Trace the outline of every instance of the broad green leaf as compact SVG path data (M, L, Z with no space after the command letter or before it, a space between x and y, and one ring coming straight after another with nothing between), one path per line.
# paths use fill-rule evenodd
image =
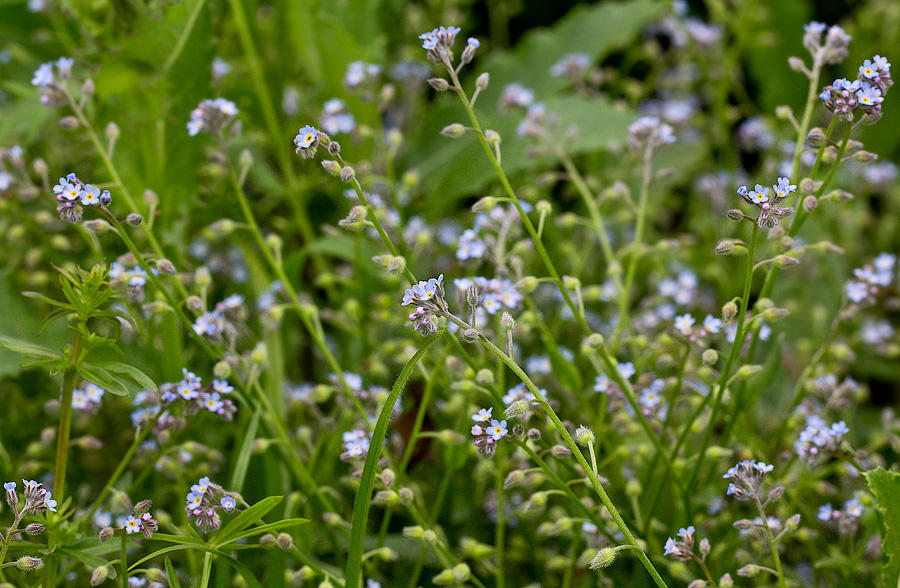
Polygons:
M156 390L158 387L154 381L142 371L130 365L120 362L106 362L95 365L104 369L111 374L122 374L129 377L146 390Z
M224 527L221 530L210 544L216 547L229 543L242 531L260 520L282 501L282 496L272 496L264 499L239 514Z
M882 571L882 580L886 588L900 586L900 473L891 472L879 467L865 473L868 485L878 504L878 508L881 513L884 530L882 538L882 548L887 559Z

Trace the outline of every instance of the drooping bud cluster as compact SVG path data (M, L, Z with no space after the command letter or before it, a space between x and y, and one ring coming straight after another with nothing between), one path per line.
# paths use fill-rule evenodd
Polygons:
M860 268L853 269L853 273L856 279L848 282L845 287L846 297L855 304L859 304L869 301L873 301L881 289L890 286L894 278L894 267L896 260L896 256L888 253L882 253L876 257L871 265L867 264Z
M56 207L61 219L74 223L80 222L82 218L82 206L107 206L112 199L108 190L101 190L91 184L87 184L78 179L74 173L70 173L66 177L60 178L58 184L52 188L56 195L56 199L60 204Z
M190 113L190 120L187 124L189 136L195 136L202 132L208 132L214 134L220 133L231 123L239 112L234 103L223 98L205 99Z
M20 518L30 511L35 514L48 510L52 512L56 512L57 501L52 498L52 493L42 487L42 483L31 480L23 480L24 491L23 489L25 501L21 509L17 511L18 518ZM15 482L5 482L4 488L6 496L6 500L10 507L15 511L19 503L19 499Z
M848 46L852 38L838 25L827 26L823 23L814 21L804 25L805 33L803 39L804 47L812 54L815 59L827 64L836 64L841 62L848 56ZM825 38L823 43L823 33L825 33Z
M793 213L793 208L777 206L798 187L790 183L789 178L779 177L777 183L773 185L770 199L770 189L756 183L754 190L748 191L747 186L741 186L737 191L744 201L760 209L760 213L756 220L758 226L771 228L778 224L780 217L788 216Z
M841 120L852 121L857 110L865 115L864 120L869 123L877 121L881 116L882 103L887 92L893 84L890 73L890 64L884 56L876 55L870 60L866 60L859 68L859 72L856 79L851 81L845 78L836 79L833 83L825 87L819 96L828 110L839 116Z
M773 470L774 466L752 460L744 460L729 469L727 473L722 476L730 481L726 495L733 496L740 501L744 501L759 498L762 484L768 474Z
M220 486L210 481L208 477L200 478L198 483L192 486L186 498L187 502L185 509L189 519L194 519L196 525L206 532L220 527L221 521L218 511L233 512L237 509L239 503L243 504L243 500L238 493L227 492Z
M443 273L437 278L432 278L426 281L421 281L406 290L402 300L402 306L415 305L415 309L408 317L413 324L416 331L425 336L437 332L437 318L448 314L447 304L444 298Z
M362 429L357 429L342 433L342 440L344 447L344 451L341 455L342 460L347 461L359 458L365 458L370 447L371 441L371 435Z
M476 424L472 426L471 433L475 438L475 444L478 455L484 455L489 458L492 458L496 450L496 443L508 434L507 424L506 420L499 421L492 418L492 408L480 409L478 413L472 415L472 419Z

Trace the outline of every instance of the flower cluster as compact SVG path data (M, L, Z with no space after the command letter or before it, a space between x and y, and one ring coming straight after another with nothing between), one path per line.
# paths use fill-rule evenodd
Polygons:
M101 190L91 184L87 184L78 179L73 172L64 177L59 179L58 184L53 187L53 191L56 195L56 200L60 203L57 207L57 211L62 219L75 223L79 222L82 217L82 206L107 206L112 199L108 190Z
M367 454L371 441L370 435L365 431L360 429L343 432L342 439L344 451L340 459L348 460L354 458L362 458Z
M233 512L237 509L239 501L243 505L243 500L237 493L227 492L220 486L211 482L208 477L202 477L197 484L191 486L191 490L186 497L187 502L185 510L189 519L193 519L196 526L201 528L205 532L219 528L221 524L221 519L217 511Z
M856 533L857 527L857 521L863 516L865 509L861 502L857 498L852 498L844 503L841 509L835 509L830 503L821 506L818 510L817 515L817 519L827 525L833 525L837 527L838 532L842 535L852 535Z
M152 500L144 500L135 505L131 514L126 517L121 517L117 522L121 527L117 529L113 529L108 526L101 530L100 535L100 540L104 541L115 535L140 533L147 538L151 538L154 532L158 531L158 521L154 519L152 515L149 511L152 504Z
M528 389L524 383L519 383L508 390L506 394L502 398L503 402L508 406L520 401L526 402L536 407L539 403L533 392ZM547 390L542 388L538 388L545 401L548 396Z
M496 278L490 279L478 276L471 278L462 278L454 279L454 285L459 292L464 292L473 287L477 288L477 306L488 314L493 315L504 308L511 310L516 309L523 299L522 295L510 280L503 278Z
M419 39L423 40L422 48L426 49L429 59L439 64L449 64L452 60L452 47L455 41L456 35L462 30L457 27L446 27L442 26L429 32L419 35Z
M501 109L506 109L517 108L525 110L529 108L534 102L534 91L517 83L513 83L505 86L501 94L500 101Z
M81 386L75 389L73 393L72 407L76 409L92 411L100 404L105 393L104 389L90 382L84 381Z
M799 437L793 446L798 456L812 459L823 453L834 453L840 449L845 435L850 431L844 421L839 421L828 425L824 419L816 415L808 415L806 419L806 426L800 433Z
M723 478L730 480L726 495L733 496L740 501L759 499L761 486L768 474L773 470L774 466L752 460L744 460L729 469Z
M130 268L126 267L123 263L116 261L111 264L109 273L108 275L112 284L125 287L129 289L129 291L139 295L146 284L148 274L141 266L135 265Z
M484 455L489 458L493 457L496 450L496 443L508 434L507 424L506 420L499 421L492 418L492 408L480 409L478 413L472 415L472 419L476 424L472 426L471 433L475 438L474 442L479 455Z
M880 289L890 286L894 278L894 266L896 262L896 256L888 253L882 253L876 257L871 265L864 265L863 267L854 269L853 273L856 279L848 282L845 287L845 292L848 299L856 304L874 300Z
M680 528L677 535L678 539L670 537L666 540L664 551L664 555L669 556L673 559L684 563L692 559L704 563L711 549L709 541L705 538L699 542L700 555L698 556L693 550L695 543L694 537L695 529L694 525L686 528Z
M163 383L157 391L143 391L135 396L134 403L137 408L130 416L135 427L140 427L152 422L156 433L171 429L179 430L186 424L184 417L196 414L204 410L211 412L227 421L232 420L237 408L233 401L224 397L233 391L233 387L225 379L214 379L211 383L204 386L200 377L183 367L183 379L176 383ZM180 407L180 414L176 415L172 410Z
M300 128L294 139L294 143L296 146L296 153L301 155L304 159L308 159L314 157L320 142L327 144L326 135L320 132L314 127L309 125Z
M20 519L27 513L36 514L45 511L57 512L56 508L58 503L52 497L52 493L42 487L42 483L31 480L22 480L23 486L23 493L25 501L21 509L18 509L19 499L16 482L7 482L3 484L7 502L12 509L17 512L17 518Z
M685 314L675 317L674 322L674 326L684 337L690 337L692 341L696 338L700 338L705 337L711 334L717 334L721 332L724 326L722 320L708 313L699 329L694 327L696 320L689 314Z
M486 248L485 242L478 236L478 232L473 229L466 229L459 238L456 254L457 260L464 261L470 259L479 259L485 256Z
M793 208L777 206L798 187L790 182L789 178L779 177L777 183L772 186L772 190L760 184L756 184L753 190L748 190L746 186L739 187L737 193L747 203L757 207L761 212L755 220L760 227L773 227L778 224L780 217L788 216L793 213ZM729 216L740 220L744 216L738 211L729 211Z
M643 116L629 126L629 144L635 149L646 150L651 153L659 148L676 140L673 128L669 125L661 121L658 117L648 116Z
M343 80L345 86L349 89L355 89L367 83L373 83L378 80L381 73L381 66L376 64L370 64L360 61L356 61L349 64Z
M857 79L851 81L845 78L836 79L832 84L825 87L819 96L827 109L835 114L842 120L849 121L853 120L856 111L861 111L865 116L866 122L875 122L881 115L881 105L887 92L893 84L890 73L890 64L884 56L876 55L870 60L866 59L859 69Z
M612 379L605 373L601 373L595 377L594 392L609 393L615 385ZM635 375L636 370L632 362L619 362L617 365L617 369L620 375L626 380L630 380L631 377Z
M325 132L331 135L342 133L351 133L356 127L356 122L354 117L349 111L346 105L342 100L335 98L325 102L323 106L323 112L320 121L321 126Z
M215 308L202 314L196 318L193 327L194 331L199 335L218 341L224 338L233 338L236 334L236 329L229 319L241 319L245 311L243 295L233 294L216 304Z
M447 304L444 299L443 276L442 274L437 278L431 278L426 281L421 281L406 290L402 300L402 306L415 305L415 310L407 316L413 324L417 332L426 335L437 332L437 318L448 314Z
M65 82L71 77L72 69L74 62L72 58L62 57L55 61L41 64L34 73L31 84L39 89L41 103L48 107L52 107L67 103L64 89Z
M207 99L200 102L197 108L191 111L190 120L187 124L188 135L195 136L202 132L208 132L214 134L220 133L227 125L231 123L239 112L234 103L223 98Z
M592 61L589 55L577 53L578 54L566 54L550 68L550 74L554 77L563 77L574 81L578 81L584 78L585 74L590 66Z

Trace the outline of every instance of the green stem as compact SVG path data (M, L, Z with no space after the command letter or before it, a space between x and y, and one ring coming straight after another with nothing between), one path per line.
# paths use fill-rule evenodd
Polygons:
M782 566L775 539L768 522L765 511L758 497L755 497L755 502L763 524L767 537L770 549L772 553L776 568L780 588L787 588L787 586L783 571Z
M598 496L612 517L617 526L623 534L628 544L634 546L639 559L654 581L659 588L667 588L666 584L640 546L609 497L596 474L555 412L529 377L514 361L488 339L480 335L479 341L514 372L533 395L581 466Z
M129 574L127 562L127 533L122 529L120 548L120 565L121 587L124 588L128 588L128 574Z
M798 177L801 156L810 124L813 111L818 102L819 86L819 79L822 65L818 57L814 56L813 64L811 72L809 88L804 111L798 132L798 137L795 146L794 160L793 161L791 179ZM798 206L803 196L798 196Z
M618 321L615 332L612 350L613 354L618 348L623 328L629 327L629 306L631 290L634 284L638 262L640 256L646 222L652 166L652 150L648 144L643 157L643 164L641 188L639 199L638 215L634 239L624 287L620 292Z
M495 525L495 534L494 547L496 558L495 583L497 588L504 588L505 575L504 570L504 559L505 535L506 521L504 517L505 508L504 499L504 479L502 465L502 449L498 446L495 458L496 475L495 478L495 488L497 495L497 519Z
M65 480L67 468L68 454L71 432L72 404L75 378L77 374L76 365L80 359L81 349L81 332L77 330L71 349L69 360L69 364L64 373L60 413L60 421L57 439L57 447L54 474L54 482L53 493L58 501L62 502L62 497L65 487Z
M754 222L748 252L747 267L738 318L735 340L715 388L715 400L712 412L698 457L689 482L686 488L686 496L690 496L697 481L712 435L721 407L725 389L732 368L743 346L745 337L744 326L752 283L755 254L758 239L759 229L758 223ZM706 396L705 403L713 395L712 391ZM686 506L690 499L686 498Z
M200 584L200 588L207 588L210 580L212 568L213 558L211 553L205 551L204 556L202 572Z

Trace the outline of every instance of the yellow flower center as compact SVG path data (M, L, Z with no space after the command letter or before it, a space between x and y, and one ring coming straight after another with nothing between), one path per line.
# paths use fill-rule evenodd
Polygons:
M309 142L310 143L312 142L314 138L312 134L307 134L305 138L305 142Z

